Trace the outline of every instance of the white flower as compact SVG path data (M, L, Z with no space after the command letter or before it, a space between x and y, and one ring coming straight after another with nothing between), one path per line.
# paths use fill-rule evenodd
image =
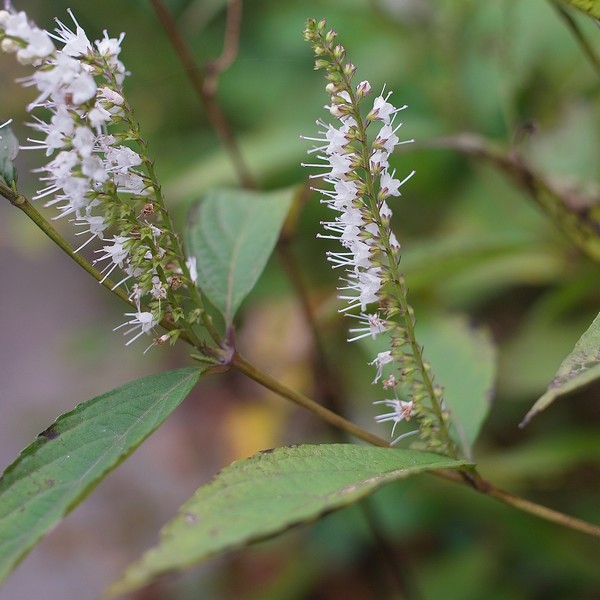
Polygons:
M380 183L380 197L387 197L391 195L400 196L399 188L415 174L414 170L401 181L394 178L395 171L390 175L387 170L382 173Z
M403 401L395 399L393 400L385 400L373 402L375 404L383 404L393 410L387 413L382 414L375 417L375 422L380 423L388 422L390 421L394 423L391 434L393 437L397 425L402 421L410 421L414 408L414 401ZM399 440L408 435L413 435L419 431L415 431L402 435L391 442L392 445L396 444Z
M163 283L159 280L161 279L157 276L152 277L152 287L149 293L154 299L159 300L166 299L167 295L167 290Z
M33 29L27 40L29 44L24 48L19 48L16 53L18 62L24 65L35 63L39 60L48 56L55 50L54 46L48 35L45 31L36 28L34 31Z
M137 310L128 314L126 335L134 333L130 343L159 323L165 311L161 304L175 284L171 271L177 271L175 250L164 231L164 214L153 209L158 199L150 198L157 184L141 167L146 159L123 143L121 123L131 124L132 115L121 93L121 85L127 73L119 58L124 34L112 39L105 30L102 39L91 42L69 9L73 25L69 26L59 20L54 33L50 34L32 24L25 13L11 10L0 11L0 34L2 50L17 54L18 60L34 65L31 74L19 81L26 87L34 87L35 99L28 106L29 113L40 107L44 112L39 116L34 114L29 124L36 134L25 148L43 149L49 158L46 165L36 170L42 185L33 199L44 199L46 206L54 206L59 211L58 218L67 216L79 230L75 235L85 238L78 251L95 239L105 240L93 264L101 266L102 283L118 268L123 272L113 289L133 278L131 288L126 291ZM195 263L187 263L191 278L197 278ZM119 125L119 132L111 133L111 125Z
M107 240L112 244L103 246L102 250L97 250L96 253L103 253L100 257L94 261L94 264L103 261L109 261L107 266L100 272L104 274L103 282L117 266L123 268L124 263L129 256L129 249L125 247L125 243L130 241L130 238L123 236L114 236L111 240Z
M117 173L114 176L114 181L117 186L117 192L140 196L148 194L147 184L141 176L134 172L130 172L125 174Z
M376 358L371 362L367 364L372 365L376 365L377 369L376 377L373 381L373 384L377 383L382 376L383 370L384 365L392 363L394 359L393 359L391 351L384 351L379 353L378 353Z
M389 125L383 125L380 130L378 135L375 141L375 145L382 148L389 153L393 152L395 146L399 143L399 139L395 132L398 128L394 129Z
M92 181L99 184L106 182L109 178L105 165L101 157L97 155L92 155L86 157L81 160L81 167L82 173Z
M91 156L94 150L95 140L95 135L90 128L83 126L78 126L72 138L72 145L77 150L79 155L83 158Z
M142 160L138 153L126 146L113 146L109 145L105 150L105 154L106 160L109 165L112 172L123 174L127 174L131 167L142 165Z
M387 101L392 93L390 90L384 98L383 96L384 90L380 95L375 98L372 109L367 118L369 120L381 120L385 125L389 125L393 122L395 114L406 108L406 105L399 108L397 108Z
M117 92L107 87L103 87L98 90L99 92L99 98L109 104L120 107L124 104L124 98Z
M186 261L186 265L189 271L191 280L193 284L196 284L198 279L197 266L197 260L195 256L189 256Z
M380 182L380 197L396 196L400 195L399 189L401 182L397 179L396 179L385 170L381 175Z
M120 46L124 38L125 34L123 33L120 34L119 38L109 38L106 29L104 32L104 36L102 40L97 40L95 44L100 54L106 57L110 57L115 58L119 55L121 49Z
M84 31L79 24L72 13L71 9L66 9L71 17L76 27L75 33L59 20L55 19L59 26L56 30L56 34L51 34L53 38L65 45L60 50L65 54L75 57L86 54L91 48L91 44Z
M380 149L372 152L372 153L369 159L370 166L373 171L380 172L389 167L389 162L388 160L389 154L386 150Z
M346 340L349 342L356 341L370 336L372 339L376 339L377 335L386 332L387 328L386 320L381 319L378 313L370 314L361 313L360 315L349 314L349 316L358 319L362 326L348 329L350 333L359 334Z
M126 330L123 335L127 336L139 329L139 332L134 337L127 341L125 345L128 346L144 334L149 334L152 330L159 322L151 312L138 310L137 312L129 313L125 313L125 317L133 317L133 318L114 328L113 331L120 329L128 325L132 325L132 327Z
M46 156L50 156L57 150L66 147L68 143L67 139L72 135L75 125L73 118L66 107L58 106L48 124L34 115L34 122L27 123L31 128L45 134L45 139L40 140L28 138L28 141L35 145L29 146L22 146L21 149L46 149Z
M18 12L0 11L0 29L4 30L5 35L14 38L21 40L27 44L24 48L17 43L9 43L13 40L8 39L2 40L9 42L8 44L3 44L3 50L17 52L17 60L22 64L26 64L35 63L53 53L55 48L47 32L30 23L25 12Z
M74 221L75 225L85 226L89 227L86 230L77 232L76 235L84 235L88 233L91 234L90 238L77 248L74 252L78 252L95 238L103 239L104 230L109 226L105 221L103 216L97 215L96 216L90 215L86 215Z

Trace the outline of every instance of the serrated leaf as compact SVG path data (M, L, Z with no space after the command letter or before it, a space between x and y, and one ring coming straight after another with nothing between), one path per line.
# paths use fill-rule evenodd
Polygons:
M12 570L45 534L89 494L98 483L138 447L168 416L188 394L202 373L202 369L188 368L144 377L81 404L72 411L61 416L19 455L15 462L6 469L0 482L0 581L4 580Z
M288 189L271 192L261 192L233 189L220 189L206 193L191 210L186 236L188 253L196 257L199 287L222 314L227 324L231 323L241 303L257 282L275 245L292 201L294 190Z
M8 124L10 121L0 127L0 176L9 186L16 182L16 171L13 162L17 155L19 150L19 143L17 138Z
M424 347L425 358L432 368L436 383L444 387L444 399L450 412L455 437L465 456L472 458L472 447L491 407L496 371L496 353L494 345L489 334L485 329L469 324L466 319L458 317L432 319L423 327L417 324L417 338Z
M527 414L520 425L522 427L526 426L532 417L546 408L559 397L581 388L600 378L600 315L598 315L587 330L576 343L574 349L562 362L555 376L548 387L546 392L539 398Z
M424 471L459 467L467 463L420 451L370 447L348 444L304 445L265 451L245 460L238 461L221 471L212 482L202 487L182 506L178 515L162 529L158 545L133 564L108 591L110 597L137 589L163 573L184 568L210 557L280 533L293 526L310 522L333 510L357 501L385 484Z

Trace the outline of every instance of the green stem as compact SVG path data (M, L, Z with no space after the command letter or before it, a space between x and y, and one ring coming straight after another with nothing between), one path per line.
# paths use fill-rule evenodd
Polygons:
M545 520L594 537L600 538L600 526L565 514L515 495L496 487L481 477L474 468L467 471L437 471L433 474L462 485L468 484L473 490L490 497L502 503Z
M330 410L325 408L299 392L289 388L279 381L255 367L240 354L235 352L231 360L230 365L268 389L302 407L310 411L331 425L346 432L351 435L375 446L388 447L388 442L374 435Z
M73 248L51 225L37 210L28 199L0 180L0 195L4 197L16 207L23 211L35 224L39 228L62 250L79 266L112 293L125 302L135 308L138 308L135 304L121 288L115 288L115 283L111 280L107 278L101 273L81 255L75 252ZM168 321L164 320L160 324L164 329L171 330L178 328ZM180 338L189 343L195 345L186 331L180 333Z

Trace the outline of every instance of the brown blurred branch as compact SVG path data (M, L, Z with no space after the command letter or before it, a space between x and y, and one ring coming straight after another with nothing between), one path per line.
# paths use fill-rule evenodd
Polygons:
M576 21L564 7L562 0L550 0L550 2L564 22L575 38L585 56L586 56L598 74L600 74L600 58L593 47L585 37L580 27Z
M203 71L197 63L190 49L180 34L177 25L172 16L165 6L162 0L150 0L160 22L185 70L195 92L206 112L210 122L230 157L235 168L241 183L246 188L253 189L257 186L244 160L232 130L224 113L216 101L214 93L209 93Z
M239 47L239 40L242 18L242 0L229 0L227 7L227 15L225 31L223 51L219 57L211 61L207 62L205 66L206 72L204 87L206 93L212 96L216 93L219 75L228 69L233 63L237 55Z
M293 252L292 243L296 235L298 216L303 206L313 192L307 184L297 197L281 232L277 246L277 254L288 279L299 301L304 320L311 334L314 351L312 368L315 379L316 395L324 406L339 414L345 414L341 393L340 377L336 372L327 356L315 317L314 311L302 271ZM336 434L339 439L339 429Z
M497 500L502 503L551 522L600 539L600 526L588 522L533 502L500 489L484 479L474 470L470 473L463 471L455 471L446 470L442 471L435 471L433 474L456 483L469 485L472 489Z
M563 0L568 4L577 8L591 17L596 19L600 19L600 3L595 0Z
M504 151L476 134L460 134L458 135L434 139L417 145L422 148L450 149L487 162L505 174L518 186L528 193L538 205L550 218L558 228L585 254L596 263L600 263L600 198L587 196L576 190L561 188L534 170L516 150Z

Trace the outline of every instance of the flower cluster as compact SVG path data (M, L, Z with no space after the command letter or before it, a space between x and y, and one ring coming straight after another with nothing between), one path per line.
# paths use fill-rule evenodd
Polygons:
M364 163L360 150L355 143L364 136L353 114L352 99L347 91L339 89L339 85L329 83L328 90L332 95L331 114L339 118L341 124L339 128L318 120L322 137L313 140L327 143L312 149L324 163L312 165L327 170L322 176L325 182L332 186L333 190L321 190L325 197L324 202L338 214L333 221L324 223L324 228L330 233L319 236L339 240L344 248L343 252L328 252L328 258L336 268L345 267L344 285L340 298L348 302L345 312L360 308L359 320L362 327L350 331L358 334L353 340L370 335L375 336L385 330L385 325L378 314L365 314L367 306L379 301L379 292L383 284L383 270L378 258L382 253L380 227L388 227L391 212L385 198L400 195L399 189L402 184L389 170L388 156L399 142L396 132L400 125L394 127L394 116L403 108L395 108L381 95L377 97L365 121L364 129L376 121L383 124L368 151L368 164ZM367 81L363 81L356 87L356 104L372 89ZM363 199L375 188L378 219ZM393 232L389 231L389 245L396 254L400 247ZM366 169L370 176L369 180L357 173L358 168Z
M46 199L46 206L55 206L60 213L56 218L67 217L80 229L77 235L87 236L77 251L96 239L103 241L95 261L106 279L118 268L123 274L113 288L125 283L130 299L137 310L127 314L126 334L134 334L128 344L144 334L151 333L156 325L167 316L174 323L181 317L177 310L177 289L194 282L194 263L181 260L182 252L163 205L161 194L131 111L124 98L122 85L127 73L119 57L124 34L111 39L105 31L102 39L91 42L72 14L74 31L59 20L53 33L42 30L30 21L24 12L0 11L0 46L4 52L14 54L20 63L34 66L33 74L21 80L23 85L37 89L37 97L28 107L28 112L39 111L43 116L34 115L30 125L37 135L23 148L43 150L49 162L38 170L43 186L33 199ZM178 335L175 328L169 335L154 339L156 344Z
M362 109L362 103L371 90L369 82L364 80L354 87L352 80L356 70L353 64L345 59L345 49L335 41L337 34L332 30L327 31L325 21L308 20L305 37L312 45L316 56L315 68L326 70L328 82L326 89L330 96L329 113L339 121L336 126L317 120L320 136L308 139L319 143L308 152L314 153L321 162L303 165L323 169L322 173L310 176L322 178L329 187L320 190L323 200L336 214L333 220L322 224L327 232L319 237L338 240L344 249L326 254L334 269L343 268L338 296L348 304L340 311L356 319L357 326L350 328L350 341L387 334L391 349L380 352L370 364L376 367L375 385L381 381L384 389L392 392L395 398L377 401L393 410L377 417L376 422L393 422L392 436L398 423L417 417L420 433L429 447L452 453L451 442L447 434L446 419L441 403L441 388L435 385L414 336L414 316L406 298L406 289L399 268L400 246L390 226L392 213L387 201L391 196L399 196L402 185L413 175L414 171L402 180L397 179L388 159L398 144L413 142L409 140L401 142L397 134L401 124L396 122L396 116L407 106L395 107L390 101L391 92L381 91L367 111ZM394 370L388 377L383 378L388 365Z

